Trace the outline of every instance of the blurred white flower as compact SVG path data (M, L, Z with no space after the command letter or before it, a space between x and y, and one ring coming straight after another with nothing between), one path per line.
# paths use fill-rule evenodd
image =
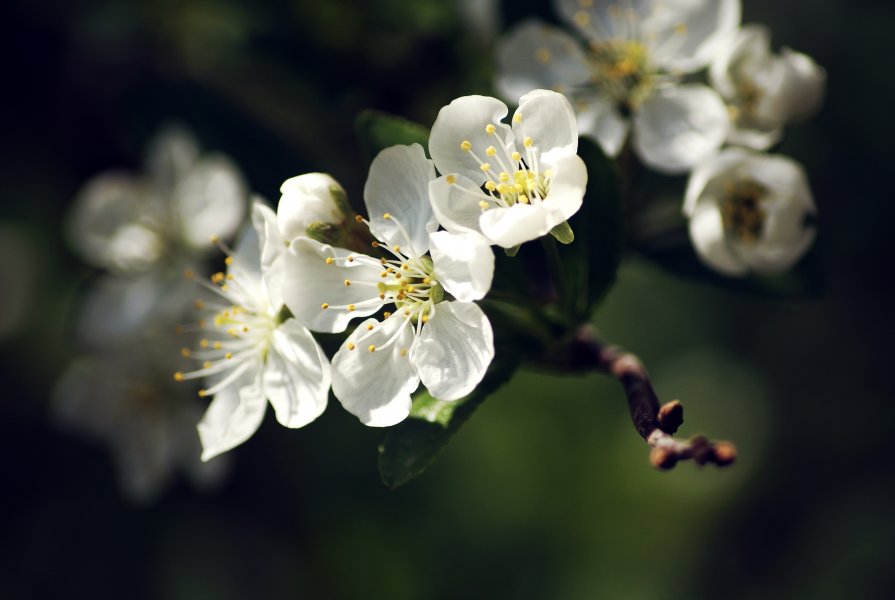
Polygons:
M701 84L679 84L681 77L706 67L725 40L740 25L740 0L641 0L630 2L611 0L556 0L557 12L588 40L587 51L564 31L535 21L524 21L497 44L498 75L495 83L504 97L515 98L534 88L550 88L570 96L577 115L579 134L594 138L610 156L616 156L623 146L633 121L633 148L648 166L666 173L684 173L716 153L727 136L729 120L722 100L714 90Z
M573 110L567 99L560 94L545 90L534 90L522 97L510 126L501 122L508 112L506 105L497 99L483 96L467 96L459 98L442 108L432 128L429 143L430 153L442 177L430 184L431 201L435 216L444 228L455 233L474 231L482 234L492 243L509 248L545 235L576 213L581 206L587 182L587 168L577 154L578 134Z
M262 269L262 248L271 253L285 253L286 247L275 226L276 216L266 205L256 203L253 210L254 227L246 230L234 253L220 242L227 255L227 272L213 274L210 283L201 282L219 298L211 301L197 303L197 309L208 312L208 317L198 324L203 336L195 350L184 349L181 354L199 362L201 367L195 370L175 373L175 380L205 379L208 387L199 391L200 396L215 396L197 428L203 449L202 460L208 460L241 444L254 434L262 422L268 400L272 405L279 423L290 428L299 428L316 419L325 409L330 385L330 365L325 355L308 330L295 319L282 317L281 289L283 261L275 260L270 267Z
M76 198L67 225L67 236L72 246L84 260L94 266L120 273L136 273L200 255L213 247L208 240L214 234L227 238L234 233L244 218L248 195L242 176L230 160L222 155L200 156L195 140L181 128L171 128L162 132L149 146L144 174L112 172L99 175L85 184Z
M435 398L454 401L470 393L481 381L494 355L491 323L474 301L483 298L490 288L495 260L487 240L473 231L457 234L439 230L428 199L429 184L435 177L435 169L420 145L388 147L373 160L363 196L371 219L365 222L378 241L372 244L382 252L381 258L337 248L306 238L293 239L286 258L285 302L296 317L317 332L343 332L353 318L372 315L393 304L393 312L384 312L382 323L373 317L362 322L333 357L333 392L345 408L369 426L392 426L409 416L412 394L422 382Z
M199 460L200 446L194 429L202 409L193 389L169 384L168 357L148 356L144 353L133 351L138 347L146 349L146 339L136 338L130 352L118 350L83 356L71 363L55 385L51 405L53 416L61 426L75 433L85 434L109 446L118 468L120 482L125 492L136 501L151 502L172 483L177 472L181 471L198 487L207 487L217 484L225 473L226 462L204 465ZM149 343L152 349L159 350L158 343Z
M770 33L765 27L754 25L743 26L716 57L709 70L711 84L727 102L733 125L728 138L729 142L761 150L766 149L779 140L783 126L788 122L808 117L818 109L823 99L826 77L825 71L806 55L784 48L779 55L770 51Z
M724 151L714 159L694 169L688 183L683 211L689 219L690 237L701 260L713 269L728 275L741 276L749 272L764 274L781 272L791 268L812 244L816 234L815 227L805 221L816 211L812 194L801 166L789 158L733 148Z

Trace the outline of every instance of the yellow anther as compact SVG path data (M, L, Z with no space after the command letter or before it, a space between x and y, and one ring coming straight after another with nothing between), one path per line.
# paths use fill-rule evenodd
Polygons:
M372 323L369 324L368 323L366 327L368 331L373 329L373 327L374 327Z
M387 212L383 214L383 219L388 220L392 217L391 216L390 213Z
M421 318L422 323L426 323L429 319L429 318L428 314L423 314Z
M488 163L483 163L480 165L480 169L484 172L488 172L490 169L491 171L491 165Z
M687 25L684 23L677 23L679 24L675 25L674 30L677 35L684 35L687 33L688 29Z
M425 277L422 281L423 284L430 284L431 282L431 278L429 277Z
M534 143L533 139L530 137L526 136L523 141L523 145L527 148L530 148Z
M409 269L409 265L407 263L403 263L401 266L402 271L403 270L407 270Z
M397 245L396 244L393 248L393 249L396 253L400 253L401 251L401 246Z
M376 348L376 346L372 344L368 346L368 351L372 353L373 352L375 352Z
M379 296L380 299L383 300L385 299L385 294L383 293L382 292Z
M551 60L552 56L550 50L544 47L540 47L535 51L534 56L536 60L540 63L545 64Z
M401 274L400 272L396 272L395 271L394 276L396 279L400 279L401 278Z
M229 286L225 284L224 284L219 288L223 291L227 291L229 290Z
M225 359L232 359L232 355L233 356L231 352L227 352L225 355Z
M468 152L471 150L472 146L471 142L465 140L461 142L460 147L462 151Z
M205 389L201 389L198 391L198 395L200 398L204 398L207 394L206 390Z
M487 190L492 192L496 190L497 186L493 181L489 181L485 183L485 187Z
M386 310L383 314L383 318L386 319L390 317L392 313L387 311Z
M516 184L514 185L514 189L516 193L520 193L520 194L525 191L525 187L521 184Z
M329 308L329 304L324 302L324 303L321 304L321 308L324 309L324 310Z
M379 247L379 243L375 240L371 242L371 247L375 248Z
M190 357L191 353L190 349L185 347L180 350L181 357L187 358Z
M450 174L446 176L446 182L450 185L452 185L456 183L456 176L452 174Z
M487 201L481 201L480 200L479 205L482 210L487 210L489 207L489 205Z
M221 272L217 272L212 275L210 279L212 283L220 283L224 280L225 276L225 274Z
M400 354L402 357L406 357L408 353L408 350L406 349L402 349L400 350Z
M409 309L405 309L404 311L404 315L409 317L410 315L411 317L411 311Z
M512 160L515 162L520 162L522 157L521 158L521 154L517 151L514 151L511 155Z
M488 123L490 124L486 125L485 130L487 134L492 135L495 133L496 129L495 125Z
M197 310L201 310L203 309L205 305L203 301L201 300L195 300L194 302L194 306Z
M344 285L346 286L350 286L351 284L350 280L349 279L345 279L344 281Z
M355 261L355 257L352 255L351 255L347 257L347 262L352 263Z
M525 195L523 194L519 196L518 200L520 203L527 204L529 203L529 198Z
M353 351L356 347L354 343L350 342L348 342L346 346L349 351Z
M213 343L213 348L217 350L221 349L222 347L222 343L218 341L217 341Z
M386 265L387 264L387 260L384 258L380 258L380 262L382 265Z
M495 156L497 152L496 148L493 146L489 146L486 150L486 154L489 156Z
M201 339L200 342L200 347L203 348L203 349L208 347L210 343L208 339Z
M184 375L183 373L178 371L179 372L175 372L173 376L175 381L176 381L180 382L184 380Z
M522 122L522 113L517 111L514 115L513 120L517 124Z
M238 337L238 333L236 329L237 328L230 328L225 332L232 337Z
M352 312L356 310L356 306L354 304L350 304L346 307L349 312Z
M332 257L328 257L325 259L325 263L328 265L332 265L334 262L334 258Z
M205 361L203 364L203 369L210 369L212 366L212 362L210 361Z
M363 218L361 215L355 215L355 221L359 223L362 223L364 219Z
M227 266L228 264L228 266L233 264L234 260L232 256L227 256L224 261Z
M210 238L210 242L213 244L217 244L220 240L219 236L215 235L211 235Z
M409 284L406 288L406 293L411 294L415 291L416 288L414 286L410 285Z
M200 329L204 329L206 326L206 322L204 319L197 321L197 327Z
M247 326L243 326L242 330L245 334L246 333L249 331L249 327Z
M509 174L505 172L501 172L499 175L499 180L502 182L507 182L511 179L510 178Z
M388 271L383 271L380 273L380 277L383 278L387 277L388 273Z
M192 279L194 276L194 272L188 269L183 272L184 279Z

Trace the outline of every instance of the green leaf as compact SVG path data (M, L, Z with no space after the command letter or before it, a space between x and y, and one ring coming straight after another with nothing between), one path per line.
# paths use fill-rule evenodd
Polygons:
M623 211L619 176L616 164L606 156L596 144L584 138L579 139L579 154L587 166L588 182L582 208L571 218L569 223L576 233L574 243L559 247L560 256L566 272L567 293L571 299L567 307L576 320L586 320L614 283L618 267L622 257L624 238Z
M472 393L459 401L451 402L438 401L423 390L415 396L410 418L387 430L379 449L378 465L382 482L391 489L395 489L420 475L440 456L446 445L481 403L507 381L515 371L517 363L513 361L494 361L484 379Z
M396 145L408 145L417 143L427 149L429 134L429 129L419 124L388 113L372 110L365 110L359 114L355 122L355 126L362 150L371 161L379 152L388 147Z

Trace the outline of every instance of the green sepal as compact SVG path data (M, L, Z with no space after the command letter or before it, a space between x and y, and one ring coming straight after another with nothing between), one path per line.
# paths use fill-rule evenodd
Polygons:
M567 220L554 227L549 233L560 243L566 245L571 244L575 239L574 233Z
M494 361L483 380L472 393L462 399L452 402L438 401L424 390L415 394L410 416L401 423L388 429L379 448L378 466L382 482L391 489L396 489L420 475L433 464L443 451L447 444L482 402L510 379L517 367L516 361Z
M314 222L307 227L306 232L309 238L325 244L331 245L342 246L340 243L345 233L344 228L330 223L320 222Z
M516 245L508 248L504 248L505 255L509 257L515 257L519 251L521 246L522 245Z
M386 148L396 145L409 145L415 143L422 145L424 149L428 147L429 129L417 123L384 112L368 109L360 113L356 119L355 126L361 148L371 161L380 152Z

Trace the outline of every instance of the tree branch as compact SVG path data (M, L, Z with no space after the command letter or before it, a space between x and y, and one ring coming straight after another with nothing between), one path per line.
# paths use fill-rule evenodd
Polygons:
M712 442L700 434L687 441L676 440L672 437L683 422L683 405L675 399L661 407L645 368L637 357L617 347L605 345L596 335L592 327L583 326L573 342L573 355L575 363L584 362L579 366L589 366L614 377L622 384L627 397L631 419L636 430L651 448L650 460L654 467L661 469L670 469L680 460L691 460L700 465L711 463L721 466L731 464L736 458L736 447L727 441Z

